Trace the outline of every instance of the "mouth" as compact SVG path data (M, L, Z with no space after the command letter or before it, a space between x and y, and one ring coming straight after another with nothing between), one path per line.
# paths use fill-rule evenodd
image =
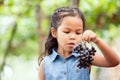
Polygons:
M75 45L75 43L68 43L68 47L73 48Z

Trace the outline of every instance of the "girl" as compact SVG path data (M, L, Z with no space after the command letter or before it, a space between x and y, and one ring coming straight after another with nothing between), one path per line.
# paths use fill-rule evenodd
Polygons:
M50 30L47 40L45 44L45 51L43 55L46 55L40 63L39 72L39 79L42 80L90 80L89 72L89 68L82 68L80 69L76 66L78 62L77 59L77 55L76 53L72 53L73 47L81 41L81 36L83 37L85 41L89 42L91 41L95 43L102 52L103 54L103 56L99 55L96 53L93 57L92 65L103 67L113 67L118 65L119 63L119 58L113 50L105 43L98 37L96 35L93 31L89 30L85 30L84 32L85 25L85 21L84 17L82 13L79 9L76 8L62 7L55 10L52 16Z

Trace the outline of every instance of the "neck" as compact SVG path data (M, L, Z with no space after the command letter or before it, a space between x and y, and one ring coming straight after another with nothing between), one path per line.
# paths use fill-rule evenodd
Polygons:
M66 51L63 49L59 50L57 50L58 53L64 58L65 58L69 57L71 52Z

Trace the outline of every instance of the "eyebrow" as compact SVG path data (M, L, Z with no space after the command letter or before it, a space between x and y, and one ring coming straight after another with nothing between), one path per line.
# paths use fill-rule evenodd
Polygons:
M82 30L82 28L78 28L76 31ZM66 29L70 30L70 28L63 28Z
M70 30L70 28L63 28L66 29Z

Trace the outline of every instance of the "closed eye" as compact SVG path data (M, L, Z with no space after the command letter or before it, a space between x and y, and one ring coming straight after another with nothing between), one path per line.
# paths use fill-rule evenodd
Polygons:
M80 32L76 32L77 35L83 34Z
M69 34L67 33L71 33L68 31L64 31L64 33Z

